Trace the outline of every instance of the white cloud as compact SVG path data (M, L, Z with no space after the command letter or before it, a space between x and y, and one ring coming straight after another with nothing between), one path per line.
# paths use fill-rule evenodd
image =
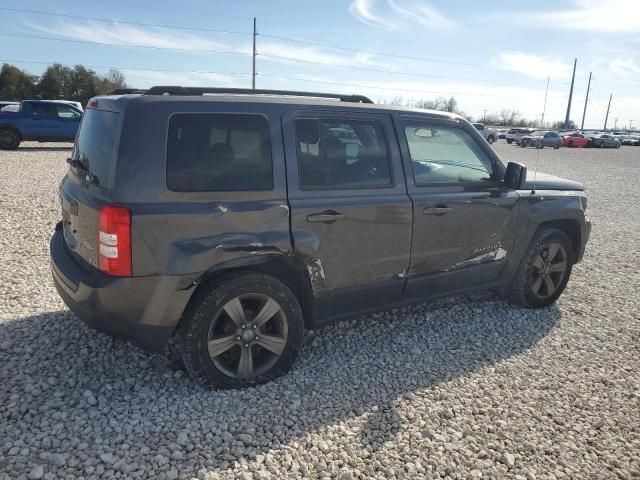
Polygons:
M640 77L640 64L635 61L632 57L628 56L619 56L610 63L609 66L610 71L615 74L626 77Z
M374 0L353 0L349 8L349 12L358 20L370 26L389 30L398 28L396 24L385 19L381 16L374 13L373 8Z
M523 21L530 25L542 26L551 25L565 29L573 29L617 33L640 32L640 3L636 0L573 0L573 7L567 10L549 11L538 11L518 13L515 18Z
M357 19L367 25L388 30L400 29L408 24L418 24L431 30L447 30L456 27L456 23L446 17L435 7L420 0L387 0L381 3L386 7L383 12L381 8L374 10L377 0L353 0L348 11Z
M497 67L519 73L533 78L544 79L548 77L557 78L565 78L569 77L572 65L557 57L543 56L535 54L514 51L500 53L497 59L492 59L492 64Z
M164 30L160 32L153 30L115 23L107 25L90 22L81 24L68 22L61 22L54 24L37 24L26 22L27 26L37 31L67 38L102 43L113 43L121 45L141 45L158 48L217 51L229 51L248 54L252 51L249 43L233 45L215 41L196 35L171 33Z
M436 30L441 30L450 29L456 27L456 23L447 18L434 7L428 4L413 0L408 2L405 0L388 0L389 5L397 13L408 20L414 21L429 29Z

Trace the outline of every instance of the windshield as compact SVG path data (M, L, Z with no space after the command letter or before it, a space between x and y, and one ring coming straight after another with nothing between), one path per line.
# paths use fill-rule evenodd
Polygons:
M118 129L119 113L90 109L85 113L77 136L72 158L82 165L75 170L82 179L88 176L83 172L76 171L86 169L93 183L105 189L111 188L115 169L116 157L115 153Z

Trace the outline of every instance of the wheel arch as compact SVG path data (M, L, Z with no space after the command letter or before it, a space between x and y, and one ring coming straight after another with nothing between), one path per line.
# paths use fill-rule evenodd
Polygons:
M557 220L552 220L541 223L536 230L537 231L544 227L554 228L563 232L570 240L572 244L574 259L575 262L581 246L581 231L579 221L572 219L561 219Z
M313 293L309 276L307 270L302 262L294 256L288 255L275 255L256 263L250 263L240 266L225 267L215 266L206 271L195 280L196 286L185 309L197 298L199 293L222 279L226 275L241 273L249 273L258 272L272 277L280 281L288 287L296 297L302 310L306 327L312 324L315 313L315 306ZM175 327L180 328L182 316Z

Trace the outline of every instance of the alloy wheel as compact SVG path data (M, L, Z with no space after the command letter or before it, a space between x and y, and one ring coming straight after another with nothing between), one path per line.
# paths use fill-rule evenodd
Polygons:
M262 294L243 294L227 302L219 311L211 324L207 338L209 355L216 368L227 376L237 379L248 379L261 375L273 367L284 351L287 339L288 324L284 310L273 298Z
M549 298L557 292L561 285L566 275L568 264L567 254L565 249L560 243L554 242L545 246L539 254L534 258L530 282L531 287L533 294L542 299Z

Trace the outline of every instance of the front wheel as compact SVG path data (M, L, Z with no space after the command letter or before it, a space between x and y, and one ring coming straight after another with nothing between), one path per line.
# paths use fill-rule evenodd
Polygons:
M304 326L301 308L295 296L288 287L274 278L263 274L250 272L228 275L198 293L186 311L180 329L180 345L183 359L188 372L197 381L207 387L238 388L267 382L287 372L291 367L302 345Z
M522 259L515 277L511 293L512 302L531 308L543 308L554 303L564 290L571 274L574 256L573 248L570 240L562 231L544 226L535 235L531 242L528 250Z
M600 148L605 148L605 143L603 142L602 141L599 145Z
M20 136L15 130L8 128L0 129L0 149L5 150L16 150L19 146L21 142Z
M513 140L512 139L508 139L506 140L508 144L512 144Z
M487 139L487 141L490 145L494 143L495 140L493 136L489 136Z

